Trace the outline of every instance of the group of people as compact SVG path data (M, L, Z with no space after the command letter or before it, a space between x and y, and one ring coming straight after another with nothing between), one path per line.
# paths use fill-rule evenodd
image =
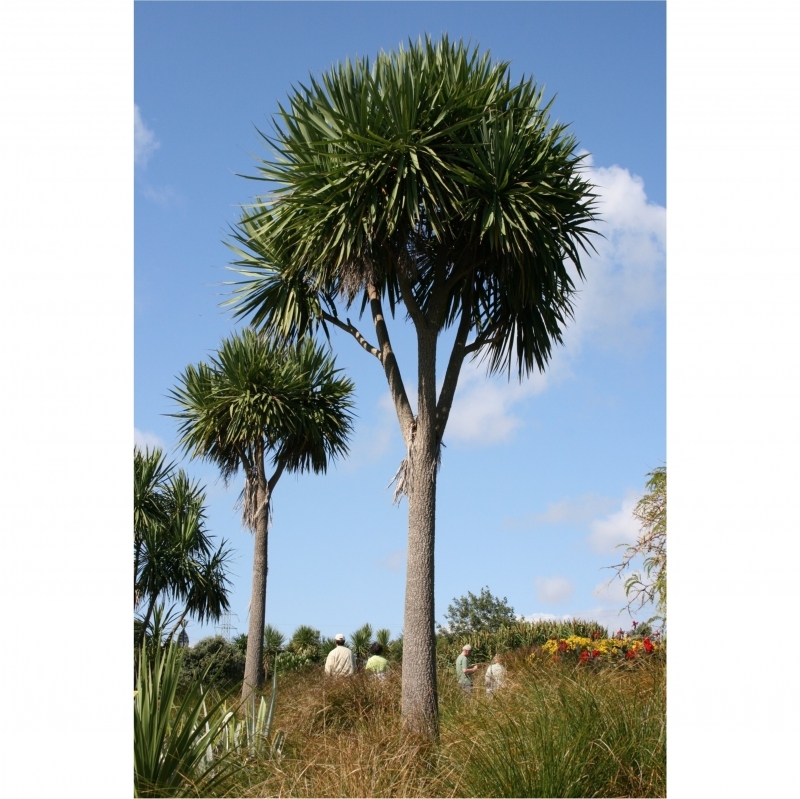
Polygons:
M346 647L344 635L340 633L335 636L334 641L336 645L327 656L325 667L326 674L333 676L348 676L356 674L358 665L355 653ZM370 647L371 655L364 666L365 671L380 679L384 678L389 662L382 656L383 646L375 641Z
M335 646L328 655L325 664L325 673L332 676L348 676L356 674L358 667L356 656L345 644L345 636L339 632L334 638ZM470 666L469 661L472 649L471 644L465 644L456 661L455 670L459 686L467 693L471 693L473 685L473 674L479 669L478 665ZM363 667L366 672L379 679L384 679L388 666L388 660L382 656L383 648L381 644L376 642L369 647L371 655ZM484 677L486 688L486 693L490 695L500 688L505 678L505 669L501 662L501 654L496 654L487 668Z
M479 669L478 665L470 666L469 661L472 649L471 644L464 644L461 653L456 660L455 668L457 680L461 689L467 693L471 693L473 685L473 674ZM505 668L502 664L499 652L493 658L486 670L484 677L487 695L491 695L501 687L505 677Z

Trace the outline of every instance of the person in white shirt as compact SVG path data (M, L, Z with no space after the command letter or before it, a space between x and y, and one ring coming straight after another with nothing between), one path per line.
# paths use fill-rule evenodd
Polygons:
M501 662L501 657L498 652L493 658L485 673L486 693L490 695L502 686L505 676L505 669Z
M328 654L325 665L325 673L332 676L350 676L356 674L356 659L354 653L345 646L345 636L339 632L334 639L336 647Z

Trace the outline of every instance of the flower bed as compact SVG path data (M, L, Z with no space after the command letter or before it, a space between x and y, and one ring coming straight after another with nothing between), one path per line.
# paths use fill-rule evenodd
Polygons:
M643 638L622 637L606 638L588 638L573 635L563 639L554 638L547 641L542 647L542 651L557 660L565 659L570 660L576 660L580 663L587 663L592 661L613 660L633 660L639 657L652 655L662 649L663 645L647 636Z

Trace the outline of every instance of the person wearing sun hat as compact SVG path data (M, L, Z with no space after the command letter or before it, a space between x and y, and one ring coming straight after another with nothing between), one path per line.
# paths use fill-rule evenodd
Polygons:
M459 685L465 692L470 693L472 689L472 674L479 669L477 665L469 667L469 659L472 649L471 645L468 643L462 647L462 651L456 661L455 669Z
M334 638L336 647L328 654L325 665L325 673L332 676L349 676L356 674L356 661L354 653L345 646L345 636L339 632Z

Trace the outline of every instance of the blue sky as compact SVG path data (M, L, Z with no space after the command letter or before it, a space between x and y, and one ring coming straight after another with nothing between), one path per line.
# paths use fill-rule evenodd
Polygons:
M426 33L470 40L511 65L513 76L532 75L554 99L551 116L567 122L591 157L591 177L601 192L604 240L597 240L598 254L588 262L574 321L548 371L525 382L486 379L480 367L465 366L447 432L438 493L436 556L436 618L441 622L452 598L487 586L527 617L578 616L628 628L620 586L600 591L620 553L614 547L636 537L631 511L650 470L666 461L665 410L666 89L665 8L664 3L145 3L135 3L135 438L141 444L158 443L174 454L176 430L167 393L186 364L204 359L234 327L222 308L231 255L224 243L229 227L257 189L239 175L255 174L255 156L266 155L254 128L264 129L292 86L347 56L370 55ZM387 487L404 453L381 367L346 336L333 336L337 361L356 382L358 416L350 457L323 477L284 475L276 489L270 542L267 620L288 635L300 624L311 624L327 635L350 632L365 622L401 633L407 506L395 507ZM194 460L182 465L207 485L210 532L228 540L235 550L232 624L240 633L247 629L252 539L232 509L241 484L225 489L211 466ZM415 375L411 332L400 317L391 328L406 381ZM189 626L192 641L214 631Z
M176 372L213 349L230 326L217 307L220 275L228 256L220 242L247 192L248 151L258 151L252 125L264 121L291 82L342 57L372 6L365 3L342 36L317 36L312 53L304 54L319 15L305 12L292 40L286 26L264 37L245 75L245 47L217 60L234 75L205 83L223 102L205 121L211 131L241 110L224 102L241 84L252 97L234 132L202 151L181 179L173 165L204 131L170 134L169 111L199 93L174 87L158 108L142 93L149 82L169 88L168 73L135 74L134 22L138 12L128 0L78 0L70 3L6 4L0 34L2 130L4 309L0 316L3 374L3 597L6 637L18 647L0 666L6 691L8 716L39 736L41 713L31 712L31 685L57 687L61 717L90 717L104 735L87 781L83 737L47 753L11 745L14 765L5 775L12 792L31 794L31 772L41 794L79 783L86 795L106 796L112 783L128 791L130 698L130 600L130 423L172 442L163 399ZM670 469L670 795L777 795L796 747L776 718L793 683L796 643L786 628L797 604L795 566L800 333L795 264L796 111L796 7L776 0L756 4L698 0L670 0L667 20L669 227L667 435ZM586 551L592 521L608 521L663 454L663 348L631 362L608 344L608 329L592 324L570 366L573 376L509 407L524 426L493 446L457 442L451 429L442 479L459 488L462 502L481 490L486 516L498 519L546 514L550 504L594 492L612 505L571 529L572 544L597 561L584 569L584 590L559 606L538 602L535 579L560 575L576 580L567 525L525 531L488 545L453 504L446 511L470 544L444 542L445 508L439 508L438 614L453 596L486 583L525 613L592 609L599 566L610 556ZM518 3L485 12L475 39L544 79L599 167L619 166L643 178L647 199L663 207L663 120L624 139L653 95L642 91L622 114L603 75L611 60L629 81L643 76L636 26L594 19L586 27L499 22L515 14L555 14L560 3ZM333 588L332 567L341 565L353 590L333 615L345 625L350 607L358 624L378 602L364 585L372 560L329 560L323 551L285 607L312 622L316 587ZM397 465L388 454L363 470L381 477L351 492L344 514L348 535L360 531L354 508L368 501L382 515L369 521L366 538L402 550L403 510L390 508L383 488ZM327 542L280 517L336 495L310 493L304 480L280 483L275 536L312 554ZM134 168L134 101L159 145L145 165ZM378 380L357 375L366 440L382 392ZM213 509L214 532L234 538L237 529L228 494ZM622 403L615 430L603 416L591 424L593 395ZM194 65L198 50L188 37L158 25L174 39L168 46ZM410 34L379 26L380 37L356 46L370 52ZM186 202L161 208L161 230L142 235L159 208L142 194L149 185L151 197ZM278 69L268 56L285 41L290 69L266 92ZM505 584L483 570L493 547L504 555ZM481 7L442 10L453 33ZM391 571L380 571L390 610L403 601ZM563 106L580 91L597 113L591 118ZM278 564L273 560L268 611L277 615ZM655 170L632 154L652 141ZM599 2L606 13L624 15L636 4ZM615 337L632 346L654 340L641 331ZM149 241L152 255L149 281L139 261ZM603 151L604 143L627 142L628 153ZM426 12L418 4L407 27L415 30ZM564 69L539 61L547 47ZM512 509L517 476L527 492ZM765 648L768 641L782 641L777 658ZM207 189L215 205L199 213ZM190 465L211 487L214 475ZM664 39L640 47L645 56ZM479 554L464 565L470 546Z

